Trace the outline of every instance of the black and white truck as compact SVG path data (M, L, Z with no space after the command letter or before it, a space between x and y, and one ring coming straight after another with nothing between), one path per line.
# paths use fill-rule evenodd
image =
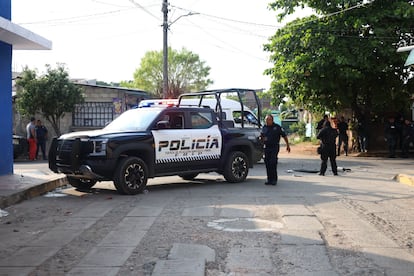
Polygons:
M216 172L223 175L227 182L241 182L245 180L251 167L262 158L262 144L260 138L260 119L256 120L257 127L235 126L234 120L227 120L219 102L229 94L240 102L241 117L243 116L244 102L248 97L250 102L254 101L257 106L257 117L260 118L260 104L255 90L245 89L226 89L183 94L176 104L156 105L127 110L103 129L68 133L52 140L49 152L49 167L53 172L66 174L69 184L80 189L89 189L99 181L113 181L119 194L137 194L145 189L148 178L177 175L186 180L192 180L200 173ZM198 98L198 105L184 105L186 98ZM208 105L203 105L203 101L215 99L217 103L215 109Z

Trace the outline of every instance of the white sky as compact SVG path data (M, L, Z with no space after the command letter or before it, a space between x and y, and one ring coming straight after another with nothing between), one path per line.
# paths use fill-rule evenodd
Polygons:
M49 51L13 51L13 71L21 71L25 65L42 73L45 69L45 63L55 67L57 63L65 63L71 78L95 79L108 82L116 82L133 79L133 72L139 67L141 59L147 51L161 51L163 47L162 10L162 0L12 0L12 21L52 41L53 49ZM211 67L209 78L215 82L209 89L238 87L243 88L270 88L270 78L263 75L263 71L272 66L268 61L268 53L263 51L263 46L281 24L276 21L276 12L267 10L268 0L170 0L169 22L179 19L171 25L168 35L168 45L177 51L184 47L196 54ZM178 18L182 15L186 15L189 11L200 14Z

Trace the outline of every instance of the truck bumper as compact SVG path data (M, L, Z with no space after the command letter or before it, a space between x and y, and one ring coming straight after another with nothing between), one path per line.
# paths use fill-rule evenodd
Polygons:
M63 163L58 157L58 142L57 138L53 138L50 148L49 153L49 169L56 173L62 173L68 176L73 178L95 180L105 180L105 177L99 174L94 172L89 165L80 164L80 160L81 152L80 154L81 147L81 143L80 139L76 139L73 144L70 154L70 162ZM70 165L66 164L69 163Z

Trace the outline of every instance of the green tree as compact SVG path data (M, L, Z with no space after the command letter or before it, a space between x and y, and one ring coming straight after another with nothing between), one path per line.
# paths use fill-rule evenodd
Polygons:
M405 35L414 33L412 21L414 14L413 1L403 0L390 1L380 0L371 1L351 0L316 1L312 0L275 0L269 7L279 11L279 19L283 19L286 15L293 13L296 8L306 6L313 8L317 14L290 22L283 28L279 29L265 46L265 50L271 53L271 60L275 66L264 72L272 77L271 91L279 102L288 95L297 105L312 111L352 109L356 115L379 116L388 111L397 111L409 108L411 95L414 85L413 81L409 81L410 69L403 67L406 56L396 52L397 44Z
M83 90L69 80L67 72L63 64L58 64L56 69L51 68L50 65L46 65L47 73L38 77L36 71L32 70L27 67L23 70L21 77L16 82L18 88L17 93L17 105L20 112L24 115L32 115L39 113L51 124L56 134L60 136L60 119L63 118L66 112L72 112L76 104L84 102Z
M191 92L205 90L213 81L208 78L210 67L206 66L205 62L200 60L199 56L184 48L179 52L170 48L168 50L168 93L167 98L176 98L181 94L185 92ZM134 81L122 81L120 86L140 89L143 90L148 91L158 98L163 98L163 51L148 51L141 60L141 65L134 73Z

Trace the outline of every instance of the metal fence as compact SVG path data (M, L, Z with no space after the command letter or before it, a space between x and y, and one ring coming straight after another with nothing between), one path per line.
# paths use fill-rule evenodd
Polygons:
M76 105L72 117L72 125L75 127L103 127L109 122L113 120L114 114L113 110L114 106L112 102L87 102L82 104Z

